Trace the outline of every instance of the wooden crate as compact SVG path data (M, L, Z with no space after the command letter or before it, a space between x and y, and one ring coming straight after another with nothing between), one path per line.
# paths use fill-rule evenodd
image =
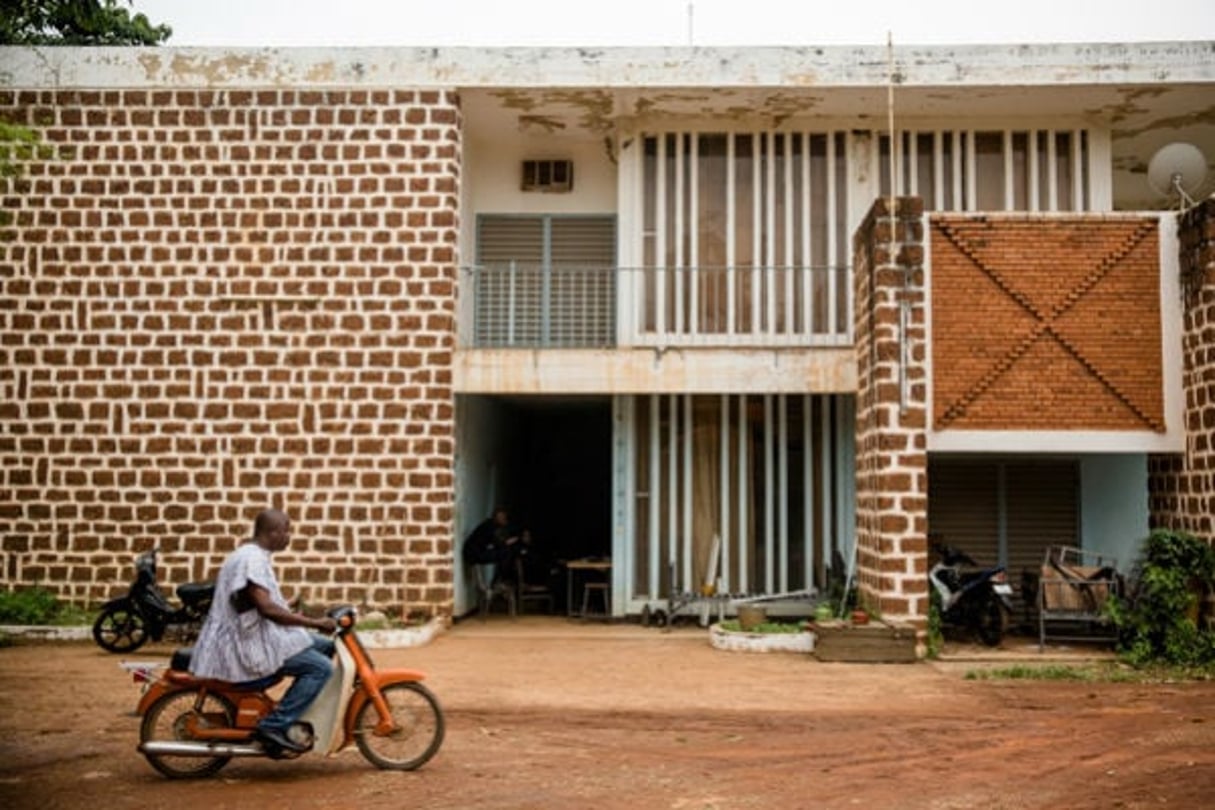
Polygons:
M913 627L886 624L875 620L862 626L843 621L833 620L825 622L813 622L809 625L816 635L813 654L819 661L840 662L896 663L914 662L918 660L916 653L916 633Z

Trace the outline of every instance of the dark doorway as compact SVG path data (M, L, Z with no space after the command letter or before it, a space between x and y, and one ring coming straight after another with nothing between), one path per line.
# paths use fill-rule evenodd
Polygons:
M511 423L517 431L512 444L515 452L504 472L513 479L511 489L515 494L514 510L519 523L531 530L536 548L550 558L560 560L611 554L611 477L611 403L607 398L530 397L510 399Z

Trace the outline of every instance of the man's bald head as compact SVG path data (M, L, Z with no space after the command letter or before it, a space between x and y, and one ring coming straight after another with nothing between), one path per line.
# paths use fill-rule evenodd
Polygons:
M290 520L286 513L280 509L265 509L258 512L258 516L253 522L253 537L264 537L277 529L287 526Z

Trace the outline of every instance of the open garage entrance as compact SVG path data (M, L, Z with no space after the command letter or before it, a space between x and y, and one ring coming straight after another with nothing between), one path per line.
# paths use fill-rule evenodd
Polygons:
M928 464L929 486L928 511L929 540L960 548L982 565L1004 565L1016 592L1017 621L1033 627L1032 604L1026 605L1023 596L1032 595L1048 546L1073 546L1114 560L1124 575L1133 566L1142 540L1149 533L1147 461L1144 455L1107 453L1040 455L973 454L931 454Z
M611 401L609 397L468 395L457 398L457 505L455 564L461 569L460 546L471 530L499 504L508 508L516 525L531 532L535 556L552 561L611 554L611 478L612 434ZM457 588L457 614L471 610L473 597L468 588ZM461 572L455 578L467 586L468 572ZM553 591L563 596L561 587Z

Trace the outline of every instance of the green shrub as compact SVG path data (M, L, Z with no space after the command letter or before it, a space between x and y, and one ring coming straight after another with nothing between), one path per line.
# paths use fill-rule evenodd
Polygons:
M88 613L77 606L61 603L53 592L41 587L35 587L11 591L0 591L0 624L27 625L56 625L86 623L90 621Z
M926 656L930 659L938 659L943 647L944 639L941 615L941 602L940 595L935 587L929 587L929 608L927 625Z
M0 592L0 623L30 625L37 624L47 624L58 608L58 601L54 594L40 587L19 590Z
M1215 549L1187 533L1158 530L1146 539L1142 557L1133 580L1133 593L1121 598L1115 597L1109 600L1107 610L1119 633L1119 649L1127 661L1138 666L1157 663L1179 666L1202 666L1215 663L1215 633L1200 628L1195 619L1200 595L1215 589Z

